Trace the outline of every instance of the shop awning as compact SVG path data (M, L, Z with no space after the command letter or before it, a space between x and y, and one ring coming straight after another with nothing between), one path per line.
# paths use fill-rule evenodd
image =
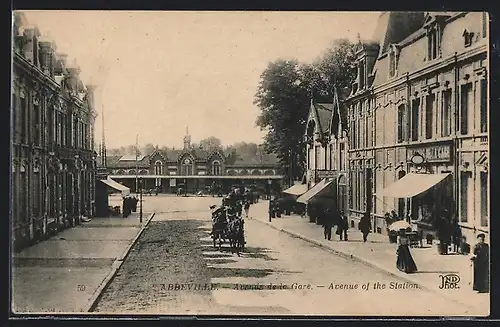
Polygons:
M283 193L289 194L292 195L299 196L307 192L307 185L305 184L296 184L298 185L293 185L293 186L283 191Z
M448 176L450 175L450 173L438 174L429 174L409 173L400 179L381 191L376 193L376 197L384 197L382 196L397 198L410 198L420 194L428 190L442 181Z
M127 187L113 180L108 178L109 179L104 179L100 181L112 188L121 192L123 196L130 194L130 189Z
M305 193L299 197L298 197L296 201L299 202L307 204L309 201L315 197L319 196L329 191L330 187L334 183L335 179L328 181L324 179L315 185Z

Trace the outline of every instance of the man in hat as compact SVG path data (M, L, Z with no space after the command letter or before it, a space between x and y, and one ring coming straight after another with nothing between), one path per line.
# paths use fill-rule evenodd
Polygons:
M473 290L474 290L480 293L489 293L489 267L490 263L489 256L489 245L485 241L485 233L481 233L477 236L478 242L474 248L473 254L474 254L471 260L473 263Z

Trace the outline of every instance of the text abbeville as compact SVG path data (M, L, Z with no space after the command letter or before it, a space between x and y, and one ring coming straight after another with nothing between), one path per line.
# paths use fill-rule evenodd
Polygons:
M167 284L158 284L160 290L165 291L195 291L212 290L216 289L216 284L211 284L207 283L203 284L191 283L171 283Z

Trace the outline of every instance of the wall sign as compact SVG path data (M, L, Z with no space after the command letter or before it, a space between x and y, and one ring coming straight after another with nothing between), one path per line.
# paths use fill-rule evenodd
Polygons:
M318 170L317 169L316 174L317 179L321 180L325 178L336 178L337 176L337 171L329 170Z
M434 163L432 162L447 162L451 161L451 145L448 144L444 145L440 145L432 145L424 147L412 148L408 149L407 157L409 161L413 163L412 159L413 160L419 161L419 155L423 157L424 162Z

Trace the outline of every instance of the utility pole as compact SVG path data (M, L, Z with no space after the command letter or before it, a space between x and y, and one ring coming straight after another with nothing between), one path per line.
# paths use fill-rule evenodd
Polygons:
M135 156L135 161L136 167L135 171L136 175L136 184L135 182L136 188L135 186L136 193L138 193L138 189L139 185L138 180L138 150L138 134L136 134L136 139Z
M143 189L142 185L143 181L143 179L141 176L141 180L140 195L140 212L139 216L140 222L141 224L143 221Z

